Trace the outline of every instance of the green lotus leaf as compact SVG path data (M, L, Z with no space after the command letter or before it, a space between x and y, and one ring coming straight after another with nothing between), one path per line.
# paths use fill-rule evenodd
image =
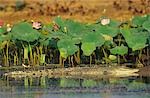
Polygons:
M84 43L88 43L86 42L91 43L95 43L96 47L98 46L102 46L103 45L105 41L103 36L101 34L94 32L95 33L91 32L90 33L86 33L82 38L82 42Z
M54 21L54 22L62 28L66 26L65 24L65 20L64 20L59 16L55 18Z
M150 21L145 21L142 26L143 26L143 28L149 31L150 31Z
M65 24L66 23L67 32L68 32L70 36L80 36L81 34L81 33L85 32L85 28L86 29L84 24L71 20L66 20Z
M111 19L109 24L107 24L111 27L115 27L115 28L119 26L120 25L120 21L119 23L118 21L114 20Z
M127 47L123 45L119 46L117 46L111 49L110 48L110 52L113 54L124 55L127 53L128 53L128 47Z
M63 48L59 48L60 56L64 58L67 58L68 57L67 50L68 49Z
M95 43L91 42L84 42L86 43L82 43L81 49L82 49L84 55L89 56L91 55L96 48L96 47Z
M2 34L6 32L6 29L2 27L0 29L0 34Z
M147 19L147 17L145 16L135 16L132 20L133 25L138 26L142 26L142 25Z
M128 29L123 29L121 30L122 34L124 37L130 49L131 47L133 51L138 50L139 50L146 47L147 45L146 44L148 37L148 33L146 32L140 32L136 33L138 32L133 32L132 30L127 28Z
M107 26L101 26L97 29L96 33L97 32L107 35L108 35L112 37L116 36L118 34L119 30L118 28Z
M109 57L108 58L113 61L117 59L118 58L114 55L109 55Z
M14 26L12 29L12 31L13 35L12 35L14 39L16 39L28 42L32 42L38 39L40 35L40 33L36 30L32 28L32 25L26 22L21 22L15 25Z
M72 55L79 50L78 49L78 48L71 39L62 39L58 41L57 45L60 52L60 55L65 58L66 58L70 55Z

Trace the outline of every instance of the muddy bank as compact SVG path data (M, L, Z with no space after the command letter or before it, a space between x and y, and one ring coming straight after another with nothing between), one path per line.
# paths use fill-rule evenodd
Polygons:
M96 78L105 77L121 77L136 76L139 74L135 73L139 71L139 69L132 69L125 67L76 67L74 68L63 68L49 69L34 71L27 71L29 70L21 71L17 71L5 73L4 76L12 77L16 78L29 77L42 77L40 76L56 77L83 77L83 78L86 77L90 78L91 77L98 77Z
M148 76L149 78L150 74L150 66L145 66L147 67L140 68L138 73L139 73L140 76Z

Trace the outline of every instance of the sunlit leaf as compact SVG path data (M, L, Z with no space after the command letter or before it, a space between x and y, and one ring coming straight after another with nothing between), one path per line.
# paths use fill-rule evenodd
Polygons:
M146 44L148 37L148 36L147 32L140 32L136 33L138 32L133 32L133 31L127 28L128 29L123 29L121 30L122 34L124 37L130 49L131 47L133 51L142 49L143 48L147 46Z
M89 56L91 55L96 48L96 47L95 43L89 42L85 43L87 42L83 43L82 44L81 48L83 51L84 55Z
M114 54L124 55L124 54L128 53L128 48L126 46L122 45L121 46L117 46L111 49L110 50L111 53Z
M14 39L16 39L28 42L32 42L38 39L40 35L38 31L32 28L32 25L26 22L21 22L15 25L14 26L12 29L12 31L13 35L12 35Z
M70 55L72 55L79 50L78 49L78 48L71 39L62 39L58 41L57 45L60 52L60 55L65 58L66 58Z

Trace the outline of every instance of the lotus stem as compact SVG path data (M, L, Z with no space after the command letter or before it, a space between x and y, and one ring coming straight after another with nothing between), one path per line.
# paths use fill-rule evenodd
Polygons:
M106 66L108 63L107 58L107 54L102 46L103 53L105 57Z
M78 61L78 63L79 65L81 61L80 56L80 48L77 53Z
M69 65L71 65L71 55L70 57L69 55L68 60Z
M90 67L92 63L92 53L90 56Z
M6 63L8 67L9 65L9 42L7 42L6 47Z
M37 55L37 65L40 65L40 52L39 47L36 47Z
M59 56L59 63L61 67L62 65L62 58L63 57Z
M118 55L118 65L120 65L120 55Z
M74 68L73 56L71 56L71 63Z
M30 61L33 66L34 64L33 65L34 60L33 62L33 56L32 49L29 43L30 55Z

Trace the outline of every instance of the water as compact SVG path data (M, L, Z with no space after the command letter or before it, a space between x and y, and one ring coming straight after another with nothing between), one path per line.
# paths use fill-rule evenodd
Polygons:
M0 81L0 98L150 98L150 78L146 77L140 78L142 77L138 77L118 78L110 78L94 79L90 79L70 78L54 78L42 77L36 78L27 77L19 79L9 78L1 78Z

